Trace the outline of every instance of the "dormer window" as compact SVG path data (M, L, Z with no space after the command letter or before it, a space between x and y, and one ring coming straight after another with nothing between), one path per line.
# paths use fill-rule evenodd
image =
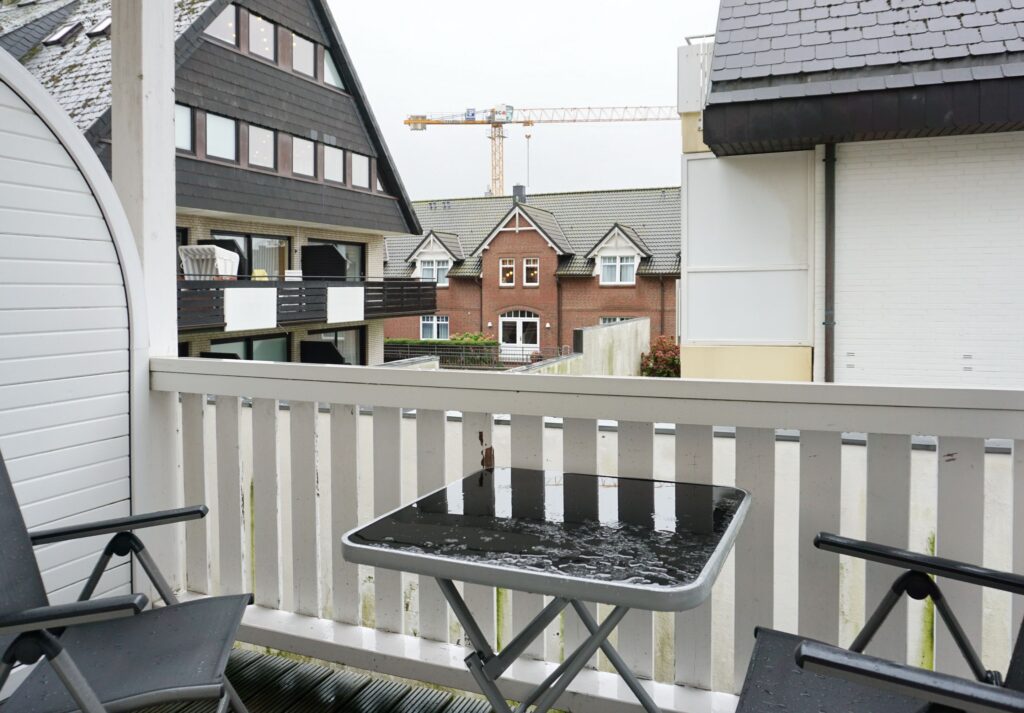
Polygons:
M606 255L601 257L600 285L635 285L636 261L636 255L616 255L610 256Z
M65 45L79 33L83 26L81 22L75 22L64 25L60 28L43 40L43 44L48 46L57 45Z
M450 260L439 259L437 260L420 260L421 281L435 281L439 287L447 286L449 283L448 278L448 274L451 264Z
M88 37L108 36L110 35L112 23L112 18L108 16L99 21L99 22L86 32Z

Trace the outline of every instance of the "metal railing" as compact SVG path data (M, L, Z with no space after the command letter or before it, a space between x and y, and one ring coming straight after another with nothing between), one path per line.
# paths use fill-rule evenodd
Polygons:
M434 356L439 359L441 368L456 369L504 370L519 367L531 363L569 354L571 350L567 347L525 347L514 345L502 345L448 344L443 341L425 340L415 343L393 343L385 341L384 350L384 362L390 362L424 356Z
M411 315L430 314L436 310L436 284L419 280L365 277L352 278L286 277L251 278L190 275L178 281L178 325L181 330L216 329L225 327L224 290L238 288L273 289L277 290L277 318L279 324L325 322L328 318L328 290L332 287L363 287L363 314L368 319Z

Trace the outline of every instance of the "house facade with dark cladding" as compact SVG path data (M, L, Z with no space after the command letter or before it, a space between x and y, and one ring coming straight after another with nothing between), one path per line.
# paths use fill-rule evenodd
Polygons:
M721 0L716 36L708 45L680 47L680 110L684 122L682 255L680 331L684 376L1001 387L1024 385L1024 284L1019 277L1024 264L1024 45L1024 6L1016 0Z
M674 334L676 281L679 273L680 189L674 187L455 199L414 202L424 233L388 239L385 275L437 282L437 314L390 320L386 326L386 337L417 339L446 339L457 333L481 332L501 341L506 357L526 359L536 350L546 354L572 346L573 329L637 317L650 317L652 336Z
M277 292L278 309L269 320L231 320L230 290L204 315L189 313L207 293L192 289L179 305L180 353L190 356L219 352L243 358L300 360L308 340L332 344L347 363L381 363L385 316L429 311L430 305L404 311L382 308L385 236L419 231L419 224L325 0L175 0L176 64L175 109L177 192L177 237L179 245L212 244L239 255L239 277ZM0 47L13 54L40 80L72 117L109 170L111 165L110 84L110 0L39 0L0 7ZM315 277L344 278L346 308L327 310L328 282L315 289L306 282ZM333 288L331 304L340 303L341 288ZM306 287L275 283L286 276Z

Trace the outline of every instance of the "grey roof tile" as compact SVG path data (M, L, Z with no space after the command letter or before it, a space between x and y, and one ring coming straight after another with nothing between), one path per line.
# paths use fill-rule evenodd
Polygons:
M964 27L978 27L996 24L996 17L994 13L990 12L986 12L984 13L978 13L971 15L962 16L961 21Z
M829 16L827 8L814 7L801 11L801 20L810 21L821 19Z
M964 28L945 33L945 44L952 45L962 45L974 43L983 41L982 35L980 29L976 28Z
M863 28L863 37L867 39L877 39L894 36L895 33L892 25L886 24L879 24L866 27Z
M1013 77L1024 76L1024 62L1019 62L1017 63L1012 63L1003 65L1002 68L1004 76L1009 77Z
M981 42L979 43L969 45L969 50L972 56L1001 53L1006 51L1005 44L1002 42Z
M993 42L1005 40L1016 39L1019 35L1017 25L1005 24L984 27L980 29L980 33L983 40L987 42Z
M987 13L1011 8L1010 0L976 0L975 4L977 13Z
M553 220L560 227L574 254L560 259L559 274L590 275L594 264L583 257L617 223L652 254L652 258L643 260L638 274L679 274L680 210L680 188L661 188L530 195L525 206L539 220ZM425 231L432 230L456 235L466 258L455 265L449 273L453 276L477 276L480 272L480 258L470 256L512 207L512 197L489 197L415 202L414 207ZM403 236L387 239L386 277L408 276L414 267L406 261L423 236Z
M771 45L773 49L788 49L801 46L800 43L799 37L790 35L784 35L773 39L772 40Z
M942 16L927 20L928 31L939 32L961 29L962 24L959 18L955 16Z
M921 5L921 6L910 8L909 15L912 20L927 20L939 18L944 16L942 9L936 5Z
M847 57L834 58L834 69L839 70L852 69L862 67L866 65L866 60L864 56L847 56Z
M964 57L970 55L966 45L946 45L948 46L934 48L933 51L936 60L950 59Z

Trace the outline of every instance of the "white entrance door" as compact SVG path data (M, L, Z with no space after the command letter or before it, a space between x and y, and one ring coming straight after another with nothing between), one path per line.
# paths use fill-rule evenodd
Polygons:
M499 319L501 346L501 357L503 361L528 362L532 353L539 351L539 318L537 314L528 311L518 310L502 314Z

